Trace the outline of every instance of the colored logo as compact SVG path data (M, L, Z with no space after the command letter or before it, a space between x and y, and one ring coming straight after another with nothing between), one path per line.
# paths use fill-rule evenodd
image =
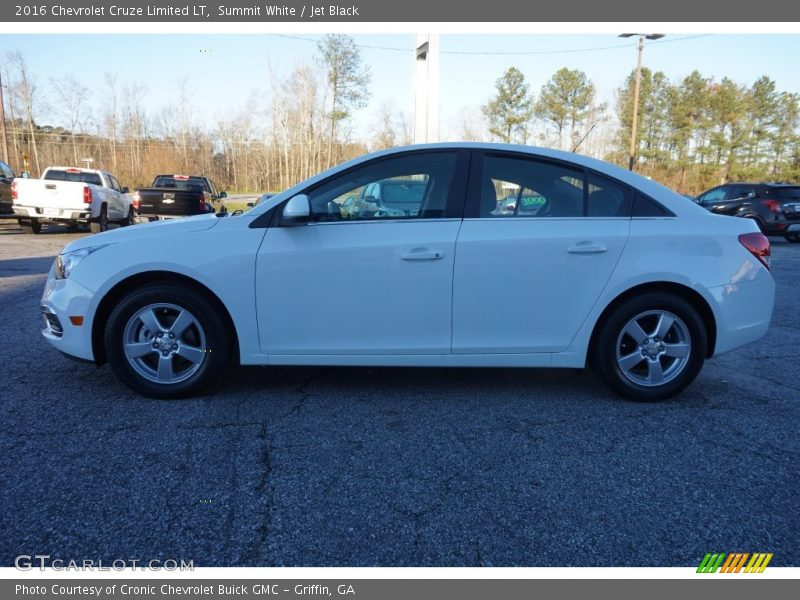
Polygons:
M763 573L773 556L773 553L728 553L727 555L723 553L706 553L697 570L698 573L737 573L741 572L748 573Z

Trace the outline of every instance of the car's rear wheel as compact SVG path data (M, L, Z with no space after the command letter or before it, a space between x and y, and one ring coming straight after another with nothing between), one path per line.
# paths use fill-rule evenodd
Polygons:
M39 234L41 230L42 225L38 219L19 219L18 222L24 233L29 234Z
M787 241L791 243L800 243L800 234L790 234L784 236Z
M104 339L107 358L115 374L132 389L147 396L157 398L181 398L198 392L211 385L224 368L230 355L231 341L224 322L213 303L206 295L186 286L163 283L154 283L142 287L125 296L112 312L107 323Z
M666 399L679 393L694 380L704 363L708 344L705 326L697 310L683 298L671 294L654 292L631 298L616 306L600 326L590 358L593 367L612 389L621 395L632 399L649 401Z
M104 204L101 208L99 216L95 219L90 222L90 232L95 233L103 232L108 230L108 219L107 208Z

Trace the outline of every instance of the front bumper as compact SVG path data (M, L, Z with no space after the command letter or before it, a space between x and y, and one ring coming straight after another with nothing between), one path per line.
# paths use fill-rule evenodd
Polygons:
M81 360L94 362L91 330L94 316L89 314L95 294L70 278L64 279L55 279L53 266L51 267L40 304L42 309L44 326L41 333L49 343L63 353ZM82 317L82 325L76 325L70 317Z

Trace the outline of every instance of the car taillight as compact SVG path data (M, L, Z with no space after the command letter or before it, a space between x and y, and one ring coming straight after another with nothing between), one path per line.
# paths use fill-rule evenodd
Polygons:
M132 195L131 204L137 211L139 209L140 205L140 196L138 191L137 191Z
M204 194L201 194L198 199L200 212L206 212L206 205L205 198Z
M11 194L12 200L14 200L18 199L17 184L17 183L16 179L12 181L11 190Z
M758 232L740 234L738 239L743 246L760 261L769 271L770 267L770 258L771 254L770 243L766 236Z
M91 204L92 202L92 193L91 189L87 186L84 186L83 191L83 200L84 204Z
M779 201L772 199L766 199L761 201L761 204L773 213L777 215L780 211L781 205Z

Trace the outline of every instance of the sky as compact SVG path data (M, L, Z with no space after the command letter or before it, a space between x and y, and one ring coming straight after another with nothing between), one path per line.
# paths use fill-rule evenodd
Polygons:
M73 72L92 90L95 105L102 101L104 73L118 73L120 87L138 80L147 84L146 106L152 113L177 100L177 82L184 77L198 123L204 123L246 104L248 98L268 95L269 64L279 76L288 73L295 64L312 61L320 35L310 34L218 34L157 34L153 35L133 34L93 35L32 34L0 36L0 58L8 51L21 51L41 88L47 88L50 78ZM613 106L614 92L636 65L636 40L608 34L539 35L465 35L441 34L440 122L445 136L464 107L478 108L492 96L495 80L511 65L521 70L535 92L561 67L584 70L597 87L599 101L607 101ZM663 71L676 83L693 70L718 79L726 76L742 84L750 84L763 74L774 79L780 91L800 92L800 35L670 34L661 40L646 42L643 64L650 69ZM354 133L363 138L376 123L378 106L387 101L410 115L412 110L413 33L378 35L353 35L372 74L372 100L354 119ZM50 114L50 125L59 119Z

